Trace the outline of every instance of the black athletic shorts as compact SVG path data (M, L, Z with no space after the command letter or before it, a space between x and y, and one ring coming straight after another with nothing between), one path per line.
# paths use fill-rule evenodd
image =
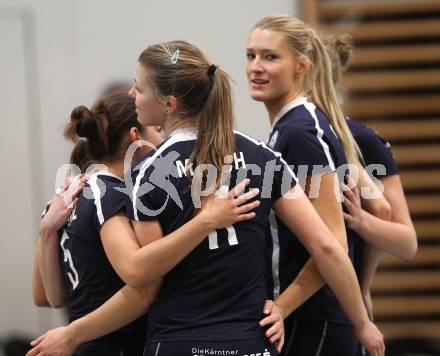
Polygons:
M223 342L216 341L214 342L182 341L170 342L150 343L145 346L144 356L207 356L216 355L239 356L274 356L279 354L275 350L274 345L270 345L266 339L252 339L250 340L227 341Z
M134 340L131 342L127 342L123 344L118 344L102 341L93 340L82 344L75 350L73 356L142 356L143 354L144 343L134 342Z
M351 325L333 322L326 320L307 318L291 318L290 322L285 322L285 330L286 336L285 341L285 345L280 355L285 356L355 356L358 342L355 336Z

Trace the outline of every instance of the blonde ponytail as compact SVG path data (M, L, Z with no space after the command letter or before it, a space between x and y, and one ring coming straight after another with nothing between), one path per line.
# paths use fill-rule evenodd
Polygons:
M326 114L342 144L348 163L355 164L362 156L361 152L349 129L344 115L339 104L335 87L333 82L331 61L327 51L324 45L318 36L314 31L310 31L312 50L311 58L312 66L311 70L308 76L311 100L315 103L320 110Z

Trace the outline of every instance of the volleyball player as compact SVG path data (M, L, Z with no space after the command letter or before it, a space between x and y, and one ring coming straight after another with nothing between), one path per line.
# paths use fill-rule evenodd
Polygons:
M344 192L345 196L344 205L347 210L345 218L350 227L349 232L359 236L354 236L354 264L360 283L362 294L371 319L373 321L373 308L370 290L374 275L380 259L381 251L385 251L391 254L406 260L413 258L417 250L417 239L415 231L406 202L397 166L392 153L390 144L381 138L374 130L363 124L347 117L347 123L363 155L363 161L375 179L383 185L384 196L390 204L391 212L388 218L378 218L363 209L357 188ZM346 35L337 36L330 36L324 40L332 62L332 75L335 86L339 85L342 72L348 68L352 50L351 36ZM358 355L366 352L358 348ZM360 237L365 238L365 243Z
M298 185L293 174L282 159L263 144L243 134L233 131L232 101L229 81L225 72L208 62L203 53L194 46L182 41L177 41L150 46L140 55L135 77L135 85L131 92L135 97L139 121L144 124L161 126L169 138L156 153L146 157L135 171L133 199L129 204L134 229L138 237L155 241L140 249L125 236L130 233L129 221L122 215L114 216L104 228L109 235L106 244L113 247L109 257L130 285L136 287L155 280L167 273L159 296L150 313L149 328L145 353L159 356L203 354L208 346L212 352L244 355L261 353L276 354L272 346L267 344L259 323L267 294L264 281L263 258L268 214L272 205L288 227L295 231L305 245L316 259L319 270L333 287L357 329L359 338L377 355L383 355L383 336L368 319L350 261L339 244L330 237L331 233L320 219ZM251 187L261 190L261 204L255 211L255 218L209 234L208 238L194 235L159 238L165 233L178 228L192 216L199 194L220 189L229 170L229 165L232 169L227 185L231 185L247 176ZM130 303L107 309L107 318L114 321ZM282 326L275 324L265 333L273 341L282 335ZM197 174L202 166L214 168L207 176ZM157 182L164 174L169 185L158 186ZM39 348L52 333L37 340L35 344ZM154 190L145 189L151 182L156 182ZM178 198L170 187L178 187Z
M105 163L109 169L92 175L86 184L89 190L99 185L105 192L99 202L83 197L76 197L71 206L66 206L64 199L70 192L55 196L41 223L41 236L38 243L34 273L34 285L38 285L41 277L41 284L48 304L53 307L68 306L69 323L95 309L125 285L113 269L107 258L100 239L100 229L107 219L117 212L124 208L124 196L119 192L124 186L121 177L125 150L131 142L140 139L149 139L155 144L160 144L160 137L153 128L145 128L137 122L134 101L126 94L115 94L104 97L96 102L91 111L82 105L72 111L70 123L66 125L65 136L76 143L71 155L71 163L79 164L81 171L89 166L91 161ZM76 350L75 355L115 354L137 355L142 351L145 336L146 318L139 315L139 319L109 335L83 344ZM147 291L138 291L139 301L143 303L145 309L152 300L153 295ZM139 157L146 152L144 148L135 153ZM81 190L74 187L74 195L78 195ZM62 256L61 269L59 266L58 255ZM67 216L70 220L65 227Z
M71 214L73 207L76 205L77 199L88 177L83 176L79 179L73 180L74 176L69 176L66 180L64 187L58 191L47 205L43 212L42 217L46 215L50 206L52 205L51 213L57 210L57 216L60 221L59 226L64 226ZM38 239L34 255L32 285L32 290L34 305L42 307L59 307L59 305L64 305L64 293L53 292L53 295L57 296L62 295L62 300L56 300L49 301L43 284L41 279L40 268L40 261L41 239ZM88 154L85 140L77 140L75 137L75 144L71 152L69 163L74 166L77 171L81 174L85 174L88 168L93 164ZM67 196L71 203L69 207L66 203ZM73 137L65 137L70 141ZM49 299L52 294L49 292ZM58 288L64 288L62 285ZM55 288L59 285L54 285Z
M325 49L316 33L302 22L294 18L280 15L265 17L256 24L250 34L247 46L247 75L252 98L265 104L272 127L269 137L269 146L281 153L288 164L292 165L314 207L341 244L347 249L347 239L338 187L343 181L348 162L353 167L360 167L357 146L348 128L337 101L331 77L331 65ZM357 342L355 337L356 329L342 309L333 291L326 285L320 289L323 283L315 267L316 260L311 260L308 251L277 216L271 215L271 240L269 244L271 284L276 303L281 306L285 317L286 339L285 355L354 355ZM312 283L306 281L303 289L288 287L292 280L303 279L304 273L313 276ZM377 190L364 175L360 173L361 183ZM353 251L351 238L348 242L348 248L351 258ZM306 303L297 310L300 304L307 299ZM379 203L371 201L373 206Z
M73 186L62 195L55 196L41 223L41 238L38 243L37 253L34 275L34 286L41 285L40 292L33 295L45 295L45 301L41 301L41 297L36 300L38 304L48 304L53 307L60 307L67 304L70 323L96 309L118 291L124 287L124 283L112 267L103 248L100 233L107 220L117 213L125 210L125 200L123 176L124 157L130 143L146 138L151 145L159 145L162 139L154 127L145 127L138 123L133 99L126 94L113 94L100 99L91 110L83 106L74 109L71 116L71 122L66 126L65 136L77 143L73 151L73 163L82 163L88 157L97 163L105 164L109 170L95 173L87 180L86 187L89 191L89 199L84 195L77 197L85 182L80 181L79 188ZM137 304L139 319L110 334L81 344L75 351L75 355L141 355L144 346L146 327L146 316L140 317L152 302L157 289L157 282L155 287L138 290L126 287L122 291L133 296L132 302ZM134 154L134 161L141 157L149 147L141 146ZM64 197L73 194L74 210L65 204ZM62 268L57 267L59 250L62 257ZM79 157L76 153L80 150L77 145L84 145L85 149Z

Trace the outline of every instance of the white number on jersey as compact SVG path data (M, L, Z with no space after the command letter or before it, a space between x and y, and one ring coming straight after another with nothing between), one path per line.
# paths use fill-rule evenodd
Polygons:
M212 231L208 236L209 248L210 250L217 249L219 248L218 243L218 236L217 231ZM232 225L226 228L228 233L228 242L230 246L239 244L238 243L237 237L235 229Z
M77 287L79 283L79 279L77 270L75 269L70 251L66 248L64 246L65 241L69 239L69 237L65 231L64 230L60 245L63 251L64 257L64 262L68 262L69 266L69 267L72 272L73 273L69 272L67 274L71 283L74 291L76 287Z

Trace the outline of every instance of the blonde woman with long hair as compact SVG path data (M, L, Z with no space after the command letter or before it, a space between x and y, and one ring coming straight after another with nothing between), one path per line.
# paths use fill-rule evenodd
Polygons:
M344 181L348 163L353 168L360 168L358 147L349 130L337 99L331 75L331 63L325 47L315 31L298 19L283 15L267 16L257 22L251 31L247 45L247 74L251 97L255 100L264 103L267 110L271 127L268 143L271 148L281 153L286 162L292 166L313 206L341 245L352 254L352 240L348 240L343 215L340 186ZM284 355L306 356L311 355L347 356L354 355L358 338L363 339L361 329L370 322L364 309L360 318L353 318L337 298L339 291L326 285L317 268L320 261L311 256L298 237L289 230L277 214L272 214L271 219L271 238L269 242L271 259L268 263L272 277L269 282L272 296L282 309L285 318L286 340ZM383 349L367 342L366 346L374 355L383 353ZM360 174L362 184L371 185L364 176Z

